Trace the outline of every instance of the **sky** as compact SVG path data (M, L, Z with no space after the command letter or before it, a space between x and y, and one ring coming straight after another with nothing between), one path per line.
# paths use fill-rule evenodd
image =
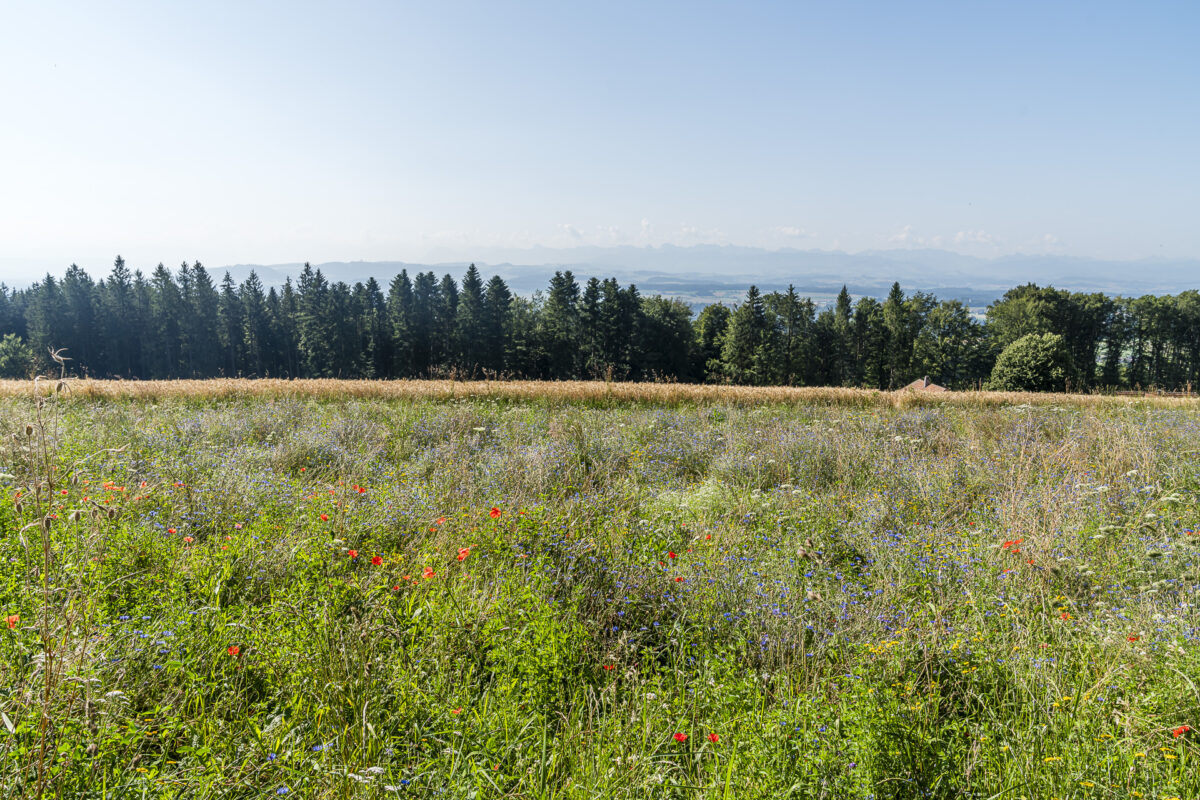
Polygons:
M936 247L981 256L1045 252L1115 259L1200 258L1200 3L892 2L426 2L73 2L0 0L0 278L60 272L72 261L102 275L119 252L135 267L199 260L208 265L369 260L487 259L496 248L720 244L847 251Z

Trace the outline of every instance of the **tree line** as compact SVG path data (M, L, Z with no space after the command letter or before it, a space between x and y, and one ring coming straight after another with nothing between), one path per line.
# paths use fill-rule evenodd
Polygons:
M130 269L119 256L108 276L97 281L76 265L18 291L0 285L0 375L19 378L47 365L49 351L63 349L75 374L136 379L232 377L289 377L398 378L440 376L558 379L668 380L766 385L840 385L894 389L924 375L951 389L976 387L991 379L1000 355L1020 341L1003 363L1026 357L1030 335L1054 352L1053 388L1080 391L1133 386L1179 388L1200 384L1200 293L1124 298L1028 285L1012 288L977 320L963 303L893 286L886 298L852 297L844 286L832 306L822 309L792 289L764 294L752 285L737 306L709 305L697 315L681 300L641 295L635 286L593 278L581 285L571 271L556 271L546 290L527 298L514 294L498 275L486 280L472 264L461 278L402 271L384 288L374 278L353 284L331 281L309 265L278 289L265 287L253 271L240 285L227 272L218 284L199 261L172 271L160 264L148 275Z

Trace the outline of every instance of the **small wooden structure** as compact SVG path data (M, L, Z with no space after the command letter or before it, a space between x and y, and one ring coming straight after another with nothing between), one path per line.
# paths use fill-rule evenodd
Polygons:
M949 391L944 387L931 382L927 375L924 378L916 380L905 387L905 389L917 391L932 392L942 392Z

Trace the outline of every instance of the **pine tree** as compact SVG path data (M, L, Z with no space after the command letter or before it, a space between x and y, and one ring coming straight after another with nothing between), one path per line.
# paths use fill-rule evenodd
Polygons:
M178 280L184 311L181 327L181 358L188 377L204 378L217 376L221 361L220 343L218 335L218 317L219 295L206 269L197 261L190 267L184 261L178 274Z
M504 280L498 276L493 276L488 282L483 304L483 334L484 344L482 356L482 365L487 369L497 374L506 372L510 367L510 350L512 334L511 325L511 308L513 297Z
M471 263L463 279L456 312L454 341L455 345L454 362L469 374L473 374L481 366L484 343L484 286L476 267Z
M579 286L570 270L556 272L551 281L545 304L541 311L541 346L547 360L547 376L554 379L567 379L579 376Z
M413 345L413 287L406 270L402 270L392 281L389 287L387 302L387 316L391 334L392 348L391 374L398 377L410 377L413 373L414 350Z
M773 293L765 299L765 304L774 321L776 348L770 359L773 367L772 382L784 385L797 385L806 383L813 371L810 358L813 321L815 310L811 300L799 298L793 286L789 285L785 293Z
M594 379L604 377L606 373L605 340L603 325L603 313L601 305L601 282L593 276L587 282L584 288L579 306L580 344L580 366L584 377L589 377Z
M694 325L695 332L697 365L695 372L705 382L718 382L724 379L725 375L721 356L722 346L731 315L730 309L722 304L714 303L703 308L697 318Z
M170 271L160 262L151 274L150 282L151 288L149 325L150 329L148 364L149 375L155 378L173 378L178 376L180 365L181 324L183 313L183 303L179 289Z
M731 382L757 385L769 382L771 369L771 345L768 319L764 302L757 287L752 285L748 291L746 300L732 313L722 346L722 360L725 373Z
M132 276L122 257L118 255L115 260L112 272L99 288L102 311L101 337L104 355L104 371L110 374L132 378L134 369L134 348L131 322L135 317Z
M857 385L860 381L860 368L854 355L853 338L853 312L852 301L847 288L844 284L837 297L833 314L831 363L830 382L834 385Z
M890 379L888 364L888 330L883 321L882 307L878 301L870 297L861 297L854 305L853 329L855 357L861 372L861 384L870 388L886 389Z
M328 283L319 269L314 270L309 263L304 264L297 286L297 326L301 371L303 377L329 377L335 374L332 345L334 332L330 312L330 292Z
M246 372L254 376L263 377L268 374L268 359L271 347L271 326L263 286L255 271L251 271L238 290L242 328L242 347Z
M362 329L364 352L368 354L363 373L378 378L391 376L393 353L394 349L390 326L387 320L387 304L378 282L372 277L367 280L364 287L362 299L362 312L365 317Z
M435 329L438 310L441 300L436 276L430 271L425 273L419 273L414 280L412 312L410 319L413 353L412 374L419 376L428 376L437 363L440 356L438 345L440 340Z
M285 279L284 287L279 295L278 312L276 319L276 328L283 358L282 370L288 377L297 378L303 375L303 359L300 352L299 309L299 298L290 278Z
M97 293L95 283L89 275L75 264L71 264L60 284L62 302L64 306L60 323L63 327L59 335L60 346L67 349L65 355L74 360L71 366L84 375L94 364L98 352L96 346L96 319Z
M644 340L648 345L641 351L639 359L641 376L646 379L672 379L682 381L696 380L693 371L695 344L691 318L692 314L689 306L681 300L655 296L642 301L640 305L640 318Z
M241 303L238 297L235 283L230 274L226 271L221 284L221 292L218 304L219 339L221 350L221 373L227 377L240 377L243 371L244 334Z
M42 282L33 284L28 291L29 299L25 314L28 337L27 343L31 350L35 365L40 369L49 366L51 362L49 355L50 351L56 351L63 347L60 338L63 327L62 315L64 304L60 285L53 275L47 274ZM69 353L65 353L66 357L72 357Z

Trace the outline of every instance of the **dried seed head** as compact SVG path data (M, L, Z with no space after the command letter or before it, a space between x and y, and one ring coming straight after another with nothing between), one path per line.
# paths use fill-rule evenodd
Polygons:
M107 509L107 515L108 519L113 520L117 518L117 509Z
M80 520L82 515L82 512L78 510L73 510L70 515L70 521L76 522Z
M51 517L47 516L43 518L42 524L44 529L48 531L51 527L52 523Z
M65 381L59 380L55 386L55 392L60 393L65 387Z
M32 435L34 430L32 424L27 424L25 428L25 433L27 437Z

